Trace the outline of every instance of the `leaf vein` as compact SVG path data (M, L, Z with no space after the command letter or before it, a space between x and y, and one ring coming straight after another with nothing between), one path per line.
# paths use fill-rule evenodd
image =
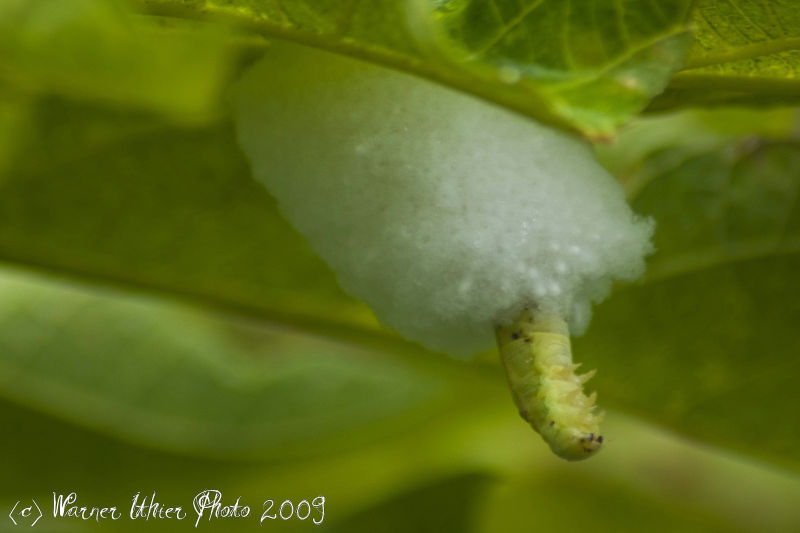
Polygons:
M624 11L624 6L622 5L620 0L614 0L613 4L616 18L616 22L621 36L626 45L630 46L631 40L628 30L627 26L624 21L625 14Z
M542 4L544 0L536 0L530 4L506 24L501 18L501 21L504 25L497 34L490 39L485 45L476 51L476 55L483 55L491 49L499 44L508 34L511 31L522 23L526 17Z

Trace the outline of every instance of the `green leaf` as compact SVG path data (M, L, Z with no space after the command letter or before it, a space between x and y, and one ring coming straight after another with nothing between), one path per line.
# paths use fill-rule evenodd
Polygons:
M608 136L638 113L652 97L661 92L672 74L680 65L690 38L685 25L691 2L679 0L664 2L614 2L542 0L495 0L489 1L452 0L440 2L424 2L433 5L428 31L439 52L458 62L460 68L475 71L484 80L499 80L540 94L557 113L592 137Z
M222 457L290 457L337 447L330 442L346 437L347 446L385 434L396 434L426 411L438 409L447 387L438 376L371 354L308 338L261 330L243 324L223 322L176 305L128 296L89 293L74 287L32 277L6 274L0 278L0 395L129 440L180 452Z
M672 0L655 5L632 2L600 4L586 0L567 2L551 0L520 3L506 2L416 0L409 2L386 0L371 2L246 0L220 1L139 0L138 4L145 13L226 21L244 28L350 55L414 73L507 106L544 122L597 137L610 136L618 126L632 118L656 94L662 90L672 72L680 66L689 38L686 23L690 0Z
M131 106L163 113L180 120L198 120L218 112L219 98L224 82L228 79L234 56L221 28L176 20L160 21L131 16L113 0L44 0L32 2L25 0L4 0L0 6L0 87L20 93L68 95L75 98Z
M701 0L694 12L692 20L695 36L683 70L671 80L668 90L651 104L651 110L689 106L742 104L751 105L797 105L800 101L800 11L794 0L729 0L725 1Z
M658 252L651 260L644 283L625 287L598 308L588 335L576 340L575 352L587 365L600 367L597 385L605 402L615 404L701 440L786 464L800 465L796 425L787 421L800 417L800 392L795 385L800 347L795 327L800 319L800 281L795 273L800 269L800 213L796 207L800 184L800 145L796 141L770 142L749 138L708 153L689 154L675 164L665 166L670 150L653 158L648 181L639 184L633 204L637 211L654 216L658 222L655 241Z

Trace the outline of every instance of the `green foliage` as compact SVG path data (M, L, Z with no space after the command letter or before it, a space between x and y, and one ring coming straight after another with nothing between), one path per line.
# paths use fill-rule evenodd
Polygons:
M800 93L800 11L793 0L736 0L730 1L700 0L691 20L695 36L682 70L671 81L668 89L652 103L652 109L667 109L683 106L745 104L763 106L773 104L797 104Z
M599 156L625 185L635 209L657 218L656 248L643 282L617 288L574 349L577 359L597 370L598 403L610 409L607 448L579 472L556 462L516 416L494 353L468 365L426 352L380 327L367 307L342 293L330 271L280 215L268 193L253 181L226 114L223 87L266 45L263 36L289 39L366 59L440 81L558 126L605 138L642 111L735 103L759 106L798 102L800 20L792 2L548 2L414 2L411 12L400 2L138 0L130 4L99 0L13 2L0 4L0 350L0 418L9 452L3 454L0 506L8 509L23 493L73 487L91 497L123 501L133 492L152 488L184 501L210 483L258 499L327 494L335 511L330 521L346 531L374 530L389 516L407 532L416 513L435 514L459 530L512 531L541 527L624 531L629 521L665 523L664 529L783 531L798 530L798 362L800 214L797 207L800 157L796 111L701 110L633 122ZM642 420L722 451L733 451L782 468L779 473L655 435ZM572 513L577 494L592 521ZM474 514L458 514L458 505L474 507Z
M716 151L680 156L681 147L669 148L648 160L642 172L650 181L637 183L632 200L637 211L654 216L660 225L654 240L658 251L651 259L645 281L622 289L600 307L587 335L576 342L576 351L587 354L588 364L604 367L609 359L616 368L599 376L601 390L608 388L610 396L636 394L638 406L632 408L691 436L774 460L800 464L800 456L795 449L796 428L779 422L782 415L796 410L800 400L795 382L800 339L792 333L800 313L800 285L794 273L800 266L800 217L796 205L800 174L800 144L797 140L776 142L747 138L726 143Z
M308 451L308 443L346 437L352 443L366 425L373 437L380 434L380 422L388 418L400 419L425 405L433 408L446 390L446 385L416 370L381 357L306 338L261 331L239 324L223 324L174 305L155 306L135 298L115 299L13 276L0 280L0 320L6 333L0 339L2 387L5 395L48 412L133 440L198 455L284 458Z
M418 2L434 4L428 28L431 38L442 52L488 81L520 85L520 89L539 93L556 113L591 136L609 135L642 109L651 98L662 91L670 77L680 64L690 39L686 23L691 2L687 0L672 0L665 2L599 2L584 0L568 2L557 0L510 0L474 1L453 0L441 2Z
M220 28L174 21L145 21L123 11L115 2L93 0L45 1L7 0L0 6L0 85L7 84L15 91L54 93L87 100L129 105L170 114L181 120L196 120L216 111L216 106L223 83L231 66L231 51Z
M743 103L756 105L799 103L800 22L792 1L719 0L673 0L656 2L571 0L484 1L480 0L344 2L249 0L196 0L136 0L145 12L205 19L223 19L239 27L359 57L418 74L486 98L540 120L596 138L607 138L647 106L654 112L695 105Z

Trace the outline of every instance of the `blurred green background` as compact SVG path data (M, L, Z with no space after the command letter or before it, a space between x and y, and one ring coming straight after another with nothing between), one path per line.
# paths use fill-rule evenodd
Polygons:
M797 50L758 51L786 66L776 86L761 70L751 72L764 92L722 94L715 103L770 103L771 109L710 106L683 110L701 91L671 84L657 107L671 112L638 118L596 148L601 161L623 184L635 210L657 219L656 249L643 281L618 287L597 310L588 334L575 340L575 357L599 374L590 382L606 412L604 451L585 463L569 464L555 457L516 413L494 352L465 363L431 353L380 327L367 307L342 293L330 271L278 212L270 194L252 179L227 112L225 89L269 44L264 35L277 35L401 66L404 42L398 33L378 32L398 3L378 2L367 15L353 7L350 41L338 45L325 37L327 16L338 13L336 5L265 1L201 2L7 1L0 3L0 511L0 531L18 531L8 516L15 503L35 498L45 513L35 529L49 531L112 531L192 529L192 498L203 489L220 489L225 505L239 499L253 510L250 518L201 521L198 530L255 531L265 500L301 502L325 495L324 522L267 520L262 527L285 531L399 532L634 531L800 531L800 371L800 208L800 115L794 105ZM586 109L587 96L530 80L512 89L481 81L488 63L458 71L427 56L425 67L410 61L408 69L461 87L470 78L479 92L509 106L527 97L529 115L591 133L598 109ZM77 493L79 505L120 507L122 520L100 522L52 517L52 493ZM126 519L133 494L155 492L162 503L190 511L185 521ZM659 93L651 58L634 55L625 72L649 79L648 90L608 111L615 124L631 114L635 101ZM601 63L585 90L604 106L615 100ZM800 37L796 16L780 12L784 42ZM714 54L686 45L695 68ZM663 17L672 39L683 31L679 18ZM690 69L675 76L685 85L697 73ZM632 5L629 12L645 16L648 8ZM706 21L714 3L700 2ZM751 2L735 2L753 18ZM722 68L718 84L733 79Z

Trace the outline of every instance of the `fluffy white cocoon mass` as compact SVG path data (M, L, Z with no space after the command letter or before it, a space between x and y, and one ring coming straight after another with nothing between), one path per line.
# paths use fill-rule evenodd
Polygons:
M613 279L633 280L643 272L643 258L650 250L651 222L637 218L626 204L622 188L596 161L589 146L582 141L475 98L409 75L295 45L279 44L245 74L233 93L239 140L251 161L254 174L277 198L283 212L336 272L342 287L371 306L382 321L406 337L437 351L466 356L490 348L494 341L494 324L510 321L525 306L533 304L570 320L573 331L583 330L588 323L591 302L604 298Z

